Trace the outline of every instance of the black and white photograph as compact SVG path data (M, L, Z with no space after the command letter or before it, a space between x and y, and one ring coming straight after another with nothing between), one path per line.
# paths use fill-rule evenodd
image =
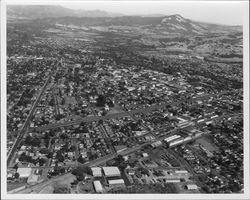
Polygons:
M179 199L249 199L249 1L84 1L5 1L1 2L1 193L4 199Z

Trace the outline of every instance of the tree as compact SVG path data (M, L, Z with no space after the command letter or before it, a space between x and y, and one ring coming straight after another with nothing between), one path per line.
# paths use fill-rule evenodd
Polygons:
M123 162L121 162L118 166L118 168L122 171L124 171L126 169L127 165L127 163Z
M40 158L39 161L39 166L43 166L46 162L47 161L43 158Z
M85 177L84 175L79 175L81 176L77 176L77 180L79 181L83 181Z
M114 166L116 162L114 161L116 160L111 159L113 160L108 160L106 163L107 166Z
M110 99L107 103L109 107L114 107L114 104Z
M65 103L65 98L62 98L61 105L64 105Z
M63 139L68 139L70 137L65 133L64 133L60 135L60 138Z
M14 175L17 180L20 176L20 174L19 173L15 173L15 175Z
M78 181L83 181L85 177L84 172L83 172L81 167L77 167L76 169L72 170L72 174L75 175Z
M97 99L97 103L95 104L99 107L101 107L105 106L106 102L106 100L105 96L101 95L99 95Z
M82 163L82 164L86 162L86 160L81 156L83 155L79 156L80 157L76 160L81 163Z
M49 149L45 148L42 148L40 151L40 153L44 154L48 154L49 153Z
M76 147L75 146L71 146L70 149L72 151L76 151Z
M65 168L60 168L60 173L63 174L65 173Z
M81 176L79 175L85 174L92 175L92 171L90 167L86 166L79 166L73 170L72 173L72 174L76 176Z
M46 155L48 159L49 158L52 158L53 157L53 153L51 152L50 152Z
M202 186L202 191L203 189L206 193L210 193L210 188L206 185L204 186Z
M57 162L54 168L54 175L59 175L60 173L60 166L59 168Z
M83 172L89 175L93 175L92 172L91 168L87 166L83 166L82 171L83 169Z
M71 173L76 176L78 176L82 175L81 169L80 171L79 168L75 168L77 169L73 169Z
M54 105L54 100L55 102L54 98L51 98L50 102L49 100L49 105L53 107Z
M118 155L115 159L117 163L120 163L125 161L122 155Z
M18 163L16 163L13 168L17 171L18 167Z
M44 139L50 139L50 136L48 132L46 132L44 136Z
M53 193L63 194L64 193L68 193L68 187L66 186L56 186L54 189Z
M165 185L164 185L167 190L167 193L177 193L177 190L174 184L172 183L165 183Z
M139 169L143 175L144 174L149 175L149 171L145 168L141 167Z
M64 161L64 157L60 151L58 151L55 158L60 162L63 162Z
M25 140L25 144L30 144L32 139L30 135L28 135Z

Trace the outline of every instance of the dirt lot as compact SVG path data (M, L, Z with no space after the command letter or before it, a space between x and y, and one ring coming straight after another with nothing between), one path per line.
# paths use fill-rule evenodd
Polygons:
M202 137L198 139L197 139L195 143L197 144L201 144L208 150L212 152L218 150L218 147L214 144L212 143L211 139L208 138L210 137L205 136L203 137Z

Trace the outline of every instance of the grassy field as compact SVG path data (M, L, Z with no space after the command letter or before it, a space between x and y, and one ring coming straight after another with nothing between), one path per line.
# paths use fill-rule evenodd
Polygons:
M54 181L50 184L49 184L42 188L41 189L38 193L43 194L48 194L53 193L54 189L54 186L62 186L67 185L70 189L71 184L70 183L74 181L76 179L74 175L70 174L68 174L68 175L61 178L59 179L61 180L55 181Z
M38 193L41 194L52 194L54 190L54 187L51 185L49 185L45 187Z
M109 114L113 114L122 112L123 111L118 108L119 107L114 106L116 107L111 108L108 113Z
M26 182L19 182L21 183L17 182L13 182L15 183L8 183L7 186L7 191L14 190L15 189L23 186L26 185Z
M65 99L65 103L68 107L69 104L75 105L77 102L75 98L75 97L66 96Z

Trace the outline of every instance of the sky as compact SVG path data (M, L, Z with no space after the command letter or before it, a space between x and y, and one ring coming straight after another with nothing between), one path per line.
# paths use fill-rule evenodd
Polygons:
M125 1L117 0L115 1L88 1L65 3L60 3L62 6L73 9L96 10L96 9L110 12L126 14L127 15L136 15L159 14L170 15L175 14L179 14L186 18L198 21L204 22L208 22L220 24L233 25L243 25L243 10L246 5L242 4L242 2L237 2L223 1L219 2L213 1L206 2L202 1L192 2L182 2L178 1L174 2L164 1Z

